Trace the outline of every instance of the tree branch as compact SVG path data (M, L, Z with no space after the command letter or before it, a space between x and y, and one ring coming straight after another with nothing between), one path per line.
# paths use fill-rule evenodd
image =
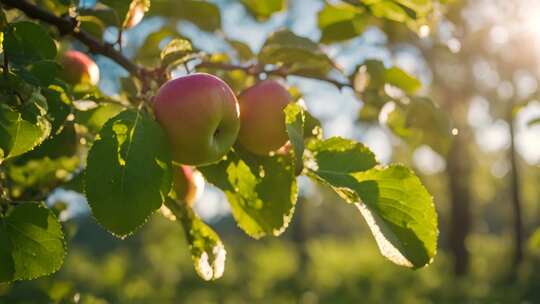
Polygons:
M25 0L0 0L0 2L10 7L17 8L30 18L36 19L52 25L56 27L61 35L70 35L87 46L90 52L102 55L111 59L128 71L129 73L138 78L145 84L147 78L156 76L156 71L149 70L134 63L120 52L114 49L113 44L103 43L85 31L79 28L77 19L72 17L59 17ZM257 76L261 74L273 75L282 77L295 76L318 80L330 83L340 89L353 86L348 82L342 82L327 77L310 75L305 75L300 73L288 71L282 67L274 69L266 70L261 65L255 64L246 66L222 63L204 62L196 64L196 68L210 68L222 70L241 70L251 75Z
M208 68L229 71L240 70L250 75L257 76L261 74L273 75L283 77L294 76L318 80L330 83L340 89L347 87L353 88L351 83L347 82L343 82L333 79L326 77L321 76L307 75L299 73L287 71L288 70L281 67L273 69L265 69L260 65L256 64L246 65L238 65L226 63L215 62L211 62L203 61L195 66L195 68Z
M121 66L134 76L142 80L145 78L145 69L135 64L118 51L114 49L113 45L101 42L90 34L78 27L78 21L72 17L59 17L25 0L0 0L0 2L10 7L18 9L30 18L36 19L52 25L57 28L61 35L70 35L72 36L87 46L90 52L102 55L111 59Z

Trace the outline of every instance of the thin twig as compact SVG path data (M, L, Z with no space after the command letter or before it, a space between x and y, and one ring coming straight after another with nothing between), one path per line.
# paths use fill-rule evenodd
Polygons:
M150 76L155 76L155 71L149 70L134 63L114 48L113 44L103 43L85 31L79 28L77 19L72 17L67 17L63 18L55 15L25 0L0 0L0 2L8 6L16 8L25 13L28 17L48 23L56 27L62 35L70 35L86 45L92 53L100 54L113 60L143 82L143 88L147 88L148 84L146 83ZM295 76L323 81L330 83L340 89L353 86L348 82L342 82L328 77L312 75L308 75L293 71L289 71L281 67L269 70L259 65L255 64L246 66L222 63L207 62L203 61L195 66L197 68L212 68L222 70L242 70L251 75L258 76L262 74L273 75L282 77Z
M124 29L120 28L118 30L118 35L116 44L117 44L119 48L119 52L121 53L123 52L123 48L122 44L123 40L123 30Z
M239 70L243 71L247 74L251 75L256 76L263 74L278 76L285 78L289 76L294 76L318 80L330 83L340 89L347 87L353 87L351 83L347 82L342 82L337 80L322 76L308 75L296 72L292 72L285 69L281 67L273 69L265 69L261 66L256 64L246 65L239 65L226 63L214 62L210 62L204 61L194 66L197 68L208 68L229 71Z

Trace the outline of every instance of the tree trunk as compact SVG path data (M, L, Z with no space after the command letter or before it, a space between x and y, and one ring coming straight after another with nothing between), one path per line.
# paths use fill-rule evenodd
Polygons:
M307 247L308 234L306 224L305 204L306 202L304 198L300 196L295 208L294 221L292 232L292 238L295 243L297 251L299 255L299 268L298 272L304 275L306 270L308 266L309 258Z
M522 207L520 192L520 183L518 169L518 163L515 142L515 132L512 106L508 114L508 122L510 129L510 146L509 153L510 165L511 165L509 174L510 182L510 193L512 202L513 216L514 249L513 262L515 266L519 265L523 259L523 230Z
M451 212L449 238L449 245L454 261L454 274L460 276L467 274L469 263L469 253L466 246L466 240L470 231L471 213L470 182L470 157L467 148L467 137L462 127L460 134L455 137L447 158L447 163L448 185L451 204Z

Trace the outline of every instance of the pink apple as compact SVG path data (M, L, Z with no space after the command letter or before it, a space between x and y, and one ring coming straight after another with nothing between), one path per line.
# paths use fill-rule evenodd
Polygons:
M63 67L62 78L67 82L73 85L80 84L85 84L96 85L99 81L99 69L95 62L89 57L85 54L78 51L71 50L64 53L61 59L61 63Z
M199 171L197 171L191 167L183 165L179 166L174 166L174 187L177 199L187 203L189 206L193 206L194 202L201 194L204 189L204 179Z
M239 97L241 126L238 138L239 143L246 149L251 152L260 155L268 155L269 152L277 150L287 143L288 137L286 130L284 109L293 99L286 88L278 82L273 80L265 80L244 91Z
M173 161L177 163L197 166L209 164L220 160L230 149L236 140L240 126L238 102L231 88L219 78L209 74L197 73L171 80L165 83L159 90L154 99L154 112L157 120L163 127L168 137L172 149Z

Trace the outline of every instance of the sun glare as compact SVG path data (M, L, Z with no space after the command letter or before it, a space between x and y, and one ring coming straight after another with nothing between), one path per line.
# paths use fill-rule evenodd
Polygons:
M537 48L540 46L540 1L536 0L523 0L518 3L517 15L515 19L518 29L524 32L532 38Z

